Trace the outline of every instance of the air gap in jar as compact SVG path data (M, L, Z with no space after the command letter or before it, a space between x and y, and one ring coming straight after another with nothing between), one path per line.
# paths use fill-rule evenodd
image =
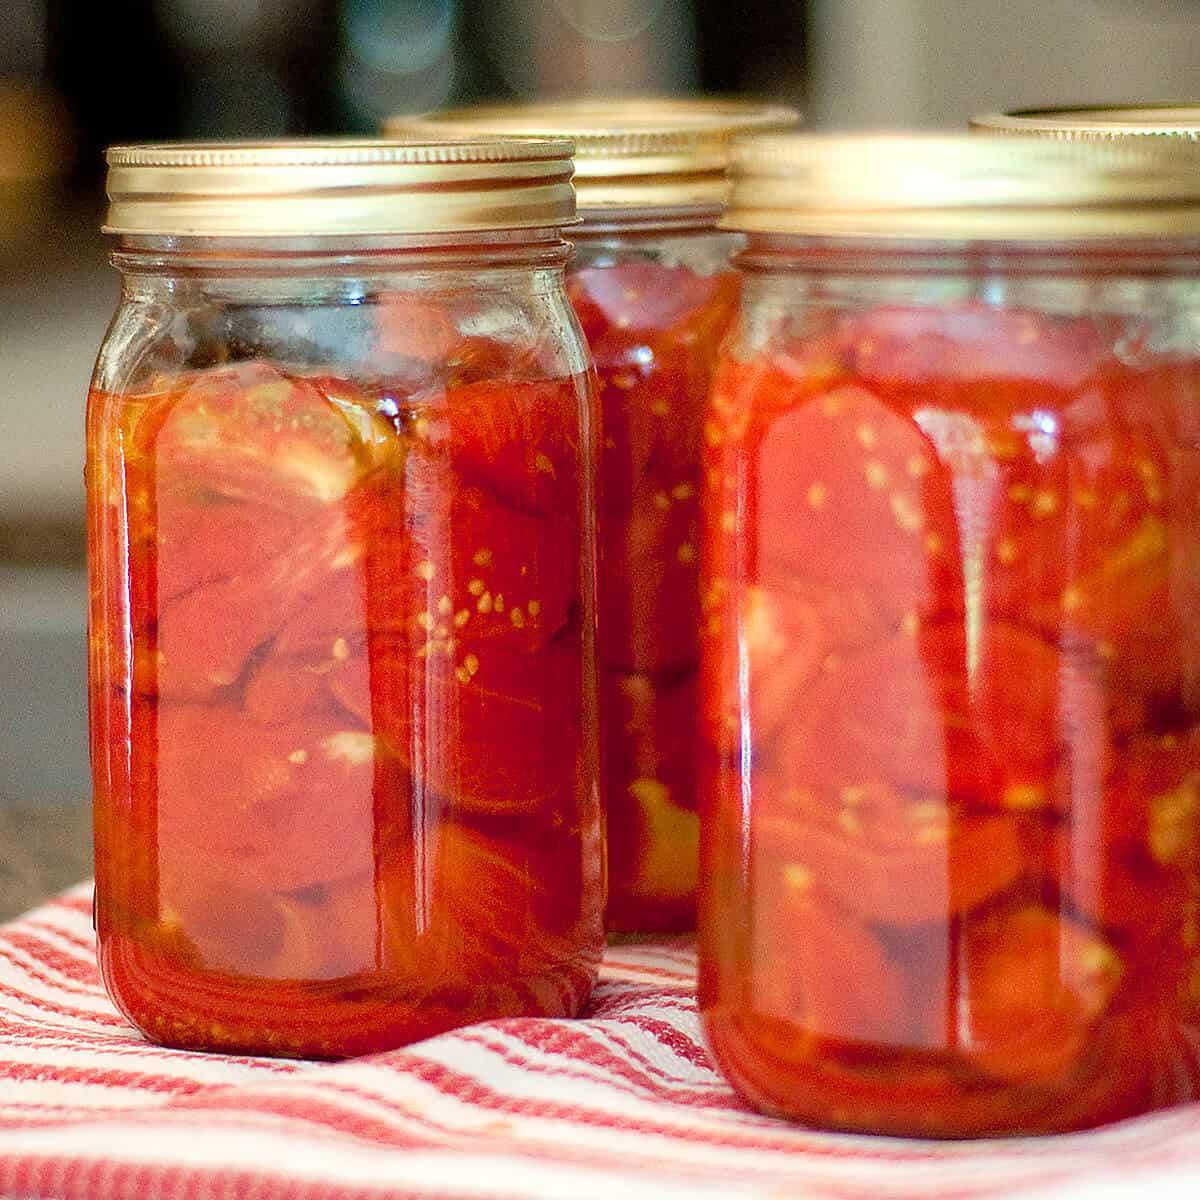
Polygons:
M698 585L701 427L716 350L736 308L739 283L728 262L739 238L715 227L726 197L726 171L732 139L738 134L793 126L799 117L789 108L739 100L643 98L480 107L394 120L390 129L569 136L576 144L576 184L583 223L571 232L577 251L568 269L568 290L590 345L599 378L604 437L600 519L600 672L609 866L608 927L619 932L694 929L698 863L695 769L695 727L700 601Z
M472 1021L521 1014L574 1015L590 993L603 934L594 657L594 397L564 288L561 226L574 218L569 141L475 143L316 142L122 147L109 150L109 220L124 292L96 368L88 413L91 716L99 953L104 980L120 1009L153 1040L186 1047L329 1058L384 1049Z
M1200 288L1200 171L1164 148L961 137L755 139L737 152L728 227L745 232L743 312L716 374L708 444L703 593L711 601L702 654L705 774L700 1004L709 1045L738 1090L759 1108L827 1128L908 1135L962 1136L1071 1130L1193 1099L1199 1094L1200 936L1200 512Z

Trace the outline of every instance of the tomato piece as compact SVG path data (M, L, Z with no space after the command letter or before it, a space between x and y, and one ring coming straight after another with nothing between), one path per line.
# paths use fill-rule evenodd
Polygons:
M532 652L541 648L563 628L580 591L578 534L568 520L511 510L482 489L458 484L450 471L413 451L404 472L379 472L347 498L347 532L340 552L329 559L311 600L292 615L271 647L271 655L304 660L309 670L328 670L331 659L346 658L348 648L360 647L366 631L408 637L420 653L457 653L458 658L498 643ZM444 491L438 504L429 500L429 478L441 476Z
M1115 843L1102 831L1099 850L1089 843L1086 852L1080 844L1084 836L1069 826L1059 831L1051 844L1050 868L1058 883L1065 905L1100 929L1124 936L1131 955L1137 948L1154 949L1151 980L1161 980L1167 972L1168 951L1184 953L1184 935L1188 909L1188 884L1183 872L1151 863L1134 847Z
M686 482L669 489L648 477L640 484L632 511L624 517L602 514L599 527L601 536L599 590L600 636L599 656L604 665L629 673L657 674L694 667L698 657L699 591L698 578L699 540L697 491Z
M755 438L778 416L806 406L810 402L853 382L846 374L837 349L828 338L817 332L799 340L786 342L777 347L770 357L758 356L744 362L727 354L717 364L711 388L709 420L705 427L705 443L709 450L739 445L752 429ZM836 402L828 406L835 410Z
M572 956L567 940L553 931L562 928L564 914L578 921L582 900L578 879L557 868L553 857L563 849L561 840L553 853L543 844L492 837L452 822L437 822L416 833L409 855L398 858L398 868L385 871L382 882L387 923L386 938L392 966L425 989L447 982L484 989L538 972L552 973ZM552 909L558 914L554 921L547 922ZM590 915L598 929L599 914Z
M394 454L398 441L355 387L338 380L293 378L260 363L193 375L183 387L156 397L134 423L128 465L131 503L138 506L143 533L134 543L130 561L132 625L155 635L135 647L137 686L168 696L204 700L239 681L250 659L327 581L328 572L344 570L347 533L341 504L356 482Z
M601 674L602 724L606 731L606 750L609 779L618 792L637 779L652 782L664 788L671 803L688 808L695 808L696 675L690 673L678 679L661 679L646 675Z
M181 489L166 489L159 495L152 527L145 530L152 543L139 547L137 571L154 571L156 585L149 612L137 627L152 624L160 607L200 586L227 580L265 561L285 556L304 532L303 523L275 509L266 515L253 505L212 500L203 494L191 494Z
M166 604L159 615L156 642L135 646L135 657L149 658L144 669L160 696L205 699L238 682L253 654L283 628L315 596L328 587L339 588L351 565L346 553L348 535L340 510L335 508L296 539L286 554L264 561L248 561L244 569L230 578L202 585Z
M1178 683L1177 655L1170 651L1180 638L1167 587L1172 547L1166 481L1176 474L1166 456L1179 399L1175 374L1136 366L1137 345L1127 329L1107 320L1055 318L967 305L950 311L886 309L844 319L842 360L849 372L883 399L911 413L954 480L959 554L975 575L982 605L1013 619L1033 619L1047 634L1090 649L1108 661L1119 679L1149 691L1167 691Z
M726 576L710 576L709 595L712 611L705 623L703 639L713 643L703 657L704 679L702 709L708 738L723 754L736 751L747 722L752 745L765 745L806 698L805 692L829 663L887 634L870 599L863 592L841 591L784 577L745 586L735 607L723 599L729 587Z
M375 308L376 343L379 350L438 368L447 361L462 338L446 304L425 294L411 294L393 292L379 294Z
M727 321L730 310L736 305L739 289L738 278L728 271L713 275L699 274L685 267L667 267L655 262L631 260L604 266L591 266L573 270L567 281L568 294L593 347L604 345L603 336L611 333L617 339L668 330L683 324L695 323L698 313L716 307L722 310Z
M946 798L1014 812L1069 804L1069 782L1057 769L1056 758L1061 745L1074 747L1070 770L1090 779L1103 778L1107 768L1103 696L1093 666L1056 650L1043 641L1008 624L986 624L973 645L963 625L951 621L895 637L825 671L787 727L778 747L780 756L796 785L806 788L853 785L868 777L889 780L895 787L940 800Z
M754 457L745 525L757 538L750 559L843 584L865 582L882 594L888 618L966 606L965 578L971 577L970 603L1012 620L1032 620L1048 636L1105 660L1119 685L1163 695L1178 686L1180 564L1176 561L1166 481L1179 475L1165 453L1179 406L1178 373L1119 363L1112 348L1119 332L1108 323L1065 322L978 307L950 311L886 309L845 318L834 334L824 331L783 347L769 363L726 364L714 390L713 443L745 441ZM920 535L929 560L892 536L892 520ZM1200 581L1191 579L1187 595L1200 595ZM816 419L828 413L832 434Z
M485 1017L538 1013L569 1016L578 1012L594 980L602 937L595 875L582 871L561 830L507 841L439 820L394 842L373 871L281 893L255 889L177 860L163 880L160 918L130 930L110 928L101 943L101 969L123 1011L153 1037L192 1046L325 1057L367 1053L395 1046L397 1023L413 1041Z
M793 1022L806 1037L887 1045L903 1044L907 1039L907 1014L902 976L874 935L858 918L832 901L799 872L782 866L776 858L771 864L752 862L755 884L750 950L755 1012Z
M399 405L399 415L436 452L444 454L467 482L489 490L508 504L521 510L579 521L580 448L575 433L587 401L589 385L583 375L566 379L529 381L489 377L440 392L415 395Z
M596 363L604 442L601 460L603 511L624 514L634 503L658 444L668 438L686 439L687 429L679 425L685 411L685 364L682 354L670 354L665 347L635 343L611 347Z
M600 379L605 443L603 466L605 508L621 511L629 507L649 465L671 486L682 481L695 485L697 453L717 347L736 310L740 283L731 271L709 277L648 262L628 262L599 267L585 267L570 276L567 287L590 344Z
M499 645L466 652L435 650L397 638L378 636L368 642L365 659L357 654L331 675L330 688L340 703L399 752L421 788L455 804L459 811L506 813L535 810L567 816L576 804L580 768L577 759L582 691L582 653L577 635L568 635L534 655L515 653ZM435 727L437 738L427 735Z
M1200 869L1200 727L1177 733L1133 740L1124 750L1109 799L1113 835L1124 843L1134 846L1160 868Z
M394 432L375 411L370 397L347 381L290 375L262 362L197 373L150 407L134 427L130 458L152 462L154 490L177 488L293 514L338 503L365 472L386 459L395 444Z
M1065 645L1084 647L1103 659L1115 689L1152 696L1169 696L1183 685L1183 658L1179 649L1189 643L1180 611L1184 590L1180 580L1171 578L1184 568L1174 533L1158 515L1147 515L1088 569L1070 578L1056 598L1029 607L1032 618L1059 636Z
M762 771L753 776L751 827L753 842L765 879L755 876L753 888L777 888L777 876L785 876L798 891L814 890L861 918L903 928L946 919L969 910L1010 887L1023 873L1026 857L1019 824L1014 817L973 814L935 799L912 800L877 780L861 776L832 793L811 791L794 783L777 784Z
M267 727L229 709L164 703L159 709L156 725L157 742L141 752L158 758L143 769L155 785L159 856L165 862L173 858L195 871L205 861L216 861L230 878L240 879L247 888L284 891L369 870L373 858L377 775L386 768L387 751L366 731L342 728L326 717Z
M461 487L451 503L449 539L431 536L422 548L436 568L427 581L429 606L445 617L445 597L450 596L451 626L464 645L485 645L497 641L511 642L532 651L542 648L563 626L580 590L578 533L572 522L560 516L538 517L501 508L482 490ZM438 558L443 557L448 539L452 569L448 580L437 569Z
M1076 922L1035 906L991 915L965 925L962 932L966 985L955 1006L961 1053L986 1074L1014 1083L1049 1085L1070 1071L1085 1047L1093 1024L1103 1015L1120 982L1124 968L1117 953L1106 941Z
M559 374L558 347L531 336L525 313L514 310L510 326L498 337L465 334L459 330L479 322L478 307L469 301L465 304L448 294L437 297L389 293L380 296L376 308L376 346L384 363L389 366L388 383L399 393L442 391L483 381L524 381Z
M317 669L302 660L286 659L271 656L252 669L243 694L243 710L255 720L267 724L280 724L297 720L318 710L327 702L323 680Z
M1080 391L1111 365L1114 342L1128 334L1119 321L1106 318L1063 318L975 303L955 306L883 307L843 317L833 334L844 368L872 387L907 389L941 385L980 386L972 405L992 410L1005 394L1000 389L1010 387L1026 398L1037 394L1035 385L1045 385L1060 403L1064 395Z
M629 782L621 793L609 784L607 838L610 890L607 917L610 929L646 931L666 929L693 926L699 865L699 819L695 810L681 805L666 786L654 778L639 777Z
M565 636L561 645L549 647L533 657L513 654L498 647L480 652L477 672L472 662L464 662L471 680L464 684L456 671L451 686L449 673L425 674L426 694L437 696L439 679L449 702L443 706L432 700L428 708L445 712L450 733L445 760L430 760L426 778L436 793L456 797L464 809L502 812L527 807L565 816L574 810L580 785L580 765L577 761L582 690L582 654L577 636Z
M971 517L960 524L959 543L964 562L975 564L980 604L992 612L1033 623L1050 637L1104 659L1115 679L1147 691L1166 691L1177 685L1179 628L1171 599L1178 586L1165 484L1169 471L1164 442L1152 429L1130 426L1099 389L1038 409L1037 398L1016 390L1006 408L997 404L990 413L970 414L967 397L948 396L941 408L928 404L917 416L953 476L961 511Z
M377 962L378 912L373 875L363 875L284 893L250 887L239 877L224 878L219 864L212 870L197 871L195 859L172 853L160 862L160 936L167 944L173 939L180 943L179 953L192 960L190 965L208 972L232 973L254 979L311 981L336 978L375 968Z
M837 588L860 589L873 598L882 619L893 627L917 614L931 616L955 607L962 587L956 522L950 478L940 467L933 447L917 423L858 386L838 387L770 419L755 442L750 467L752 553L761 570L787 572Z
M246 887L243 881L224 879L219 871L197 873L194 865L167 860L161 876L161 924L158 935L164 949L185 962L190 970L243 976L242 988L265 982L293 981L309 988L317 981L332 980L380 969L379 943L384 922L374 874L361 875L288 892L276 892Z
M1120 751L1115 768L1093 806L1075 805L1065 822L1055 832L1050 867L1067 904L1098 926L1125 932L1126 937L1166 955L1165 938L1181 951L1187 914L1187 875L1200 867L1200 735L1195 731L1133 739Z

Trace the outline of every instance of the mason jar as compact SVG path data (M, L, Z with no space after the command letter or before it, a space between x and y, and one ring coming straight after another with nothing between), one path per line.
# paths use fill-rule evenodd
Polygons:
M571 231L576 253L568 268L568 291L591 348L599 380L603 428L600 519L599 656L609 879L607 924L613 931L665 931L694 929L698 863L695 769L698 661L700 434L717 348L735 312L740 282L729 261L740 237L716 227L724 205L730 144L736 135L792 126L799 115L787 107L727 99L590 99L519 105L489 105L392 120L388 132L567 135L576 143L576 184L581 223Z
M328 1058L381 1050L473 1021L516 1015L573 1016L590 994L602 941L602 868L594 659L595 410L586 350L564 290L562 227L574 218L569 141L510 140L479 143L312 142L115 147L109 151L109 232L123 291L95 370L88 410L91 743L94 780L97 933L103 978L117 1006L152 1040L188 1048Z
M762 138L737 151L729 227L746 233L742 312L719 365L705 440L702 690L706 749L700 1003L712 1051L742 1095L764 1110L836 1130L928 1136L1048 1133L1130 1116L1200 1096L1200 483L1200 177L1190 159L1161 148L964 137Z

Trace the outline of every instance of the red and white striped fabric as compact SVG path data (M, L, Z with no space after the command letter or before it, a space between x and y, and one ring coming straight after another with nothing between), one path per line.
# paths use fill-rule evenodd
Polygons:
M1138 1193L1160 1200L1200 1196L1200 1105L1088 1134L1052 1139L943 1144L821 1135L753 1114L740 1104L705 1055L693 998L694 954L686 938L610 949L589 1015L578 1021L513 1019L472 1027L385 1055L338 1065L171 1052L147 1044L129 1029L107 1000L95 973L89 887L81 887L0 930L0 1192L3 1196L207 1200L363 1200L384 1196L574 1200L682 1200L805 1197L845 1200L972 1200L1016 1196L1114 1200Z

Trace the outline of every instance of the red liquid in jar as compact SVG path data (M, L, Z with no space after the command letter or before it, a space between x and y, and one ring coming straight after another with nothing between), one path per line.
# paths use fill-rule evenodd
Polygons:
M619 931L688 930L695 926L699 825L696 810L696 684L698 672L700 432L719 343L735 312L740 286L732 271L709 276L648 261L632 260L577 269L568 279L568 290L590 345L599 378L604 444L601 462L599 649L602 725L604 731L609 885L607 925Z
M368 1053L492 1016L576 1013L590 992L600 949L601 878L588 701L591 675L579 424L586 380L524 377L485 339L463 339L444 388L412 394L394 380L362 384L258 360L188 372L122 397L94 393L90 402L91 688L100 954L104 978L119 1007L151 1038L180 1046L323 1057Z
M1200 708L1196 611L1200 590L1200 463L1192 431L1200 368L1124 343L1118 321L1069 319L969 306L946 310L885 309L830 319L822 332L720 367L706 439L703 714L709 760L701 1002L710 1045L737 1088L762 1109L832 1128L936 1136L1071 1130L1193 1098L1200 1090L1195 1038L1200 1031Z

